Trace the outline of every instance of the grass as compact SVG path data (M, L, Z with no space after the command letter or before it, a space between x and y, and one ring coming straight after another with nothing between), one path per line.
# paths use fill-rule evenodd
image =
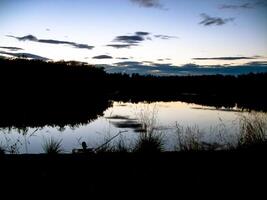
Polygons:
M63 152L62 146L61 142L62 144L62 139L60 140L55 139L52 137L50 138L45 140L43 146L42 144L43 151L47 154L53 155L54 154L58 154Z
M193 127L188 127L184 129L184 127L183 127L178 124L176 124L177 145L175 148L178 151L201 151L206 150L206 146L201 140L202 134L197 126Z
M251 113L248 115L242 115L240 118L240 131L238 136L237 149L257 149L255 148L264 149L262 148L267 149L267 115L263 113Z
M164 144L163 135L159 133L155 133L153 132L151 133L140 133L140 134L136 142L133 150L134 152L143 153L158 153L164 151Z
M253 113L245 113L239 116L238 120L238 124L239 129L235 132L237 134L231 134L232 138L229 138L229 133L230 129L227 129L225 125L211 129L209 134L216 135L215 142L205 142L203 139L204 132L200 130L197 126L187 127L180 126L177 122L175 132L177 138L174 151L185 152L215 151L222 150L230 151L241 150L250 150L267 151L267 113ZM150 113L149 110L142 111L139 121L142 126L143 131L139 133L136 140L131 143L121 134L128 131L122 131L111 137L111 135L104 138L104 142L97 149L96 153L107 152L113 152L128 153L132 152L145 153L156 153L165 151L165 135L158 130L156 124L155 108L154 107ZM58 154L63 152L62 147L62 139L58 140L51 137L51 138L45 140L42 145L43 151L47 154ZM13 144L11 140L6 138L7 146L0 145L0 154L10 153L11 154L18 154L21 143L17 139ZM219 134L214 134L219 131Z
M162 133L158 132L157 128L157 124L158 122L157 117L158 111L157 104L155 104L151 106L147 105L141 109L139 113L137 113L137 118L139 122L142 126L142 132L140 132L136 141L133 148L133 152L146 153L156 153L164 151L164 138Z
M5 154L5 150L4 147L0 146L0 155L4 155Z

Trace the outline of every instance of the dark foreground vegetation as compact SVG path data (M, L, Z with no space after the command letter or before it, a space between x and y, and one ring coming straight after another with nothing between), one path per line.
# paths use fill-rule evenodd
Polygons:
M5 188L28 191L27 197L31 196L33 192L39 191L41 195L55 196L54 192L62 197L72 194L77 198L81 196L88 197L95 195L99 198L106 196L127 199L131 197L139 198L144 195L151 197L157 196L163 199L168 199L175 195L176 199L180 199L184 195L188 198L194 196L215 199L218 197L229 197L229 195L236 195L241 196L250 194L254 197L264 194L265 183L267 176L265 172L267 165L265 161L266 154L261 152L184 152L182 153L135 154L113 153L104 153L90 156L86 155L59 155L55 156L41 155L7 155L1 158L1 184L2 194L6 192ZM49 193L43 191L49 191Z
M54 125L59 126L81 124L87 123L103 113L111 104L111 100L136 102L141 101L181 101L217 107L232 107L237 106L244 109L262 111L267 111L267 98L264 91L264 86L267 85L267 74L252 74L236 76L224 76L220 75L208 76L175 76L167 77L147 76L120 74L107 74L102 68L98 68L77 62L45 62L36 60L16 59L0 59L0 89L1 93L0 106L1 110L0 117L0 127L7 127L11 126L22 127L40 127L46 125Z

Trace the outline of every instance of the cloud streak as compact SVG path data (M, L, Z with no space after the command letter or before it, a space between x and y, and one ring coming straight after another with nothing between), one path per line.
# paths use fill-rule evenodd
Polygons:
M175 36L163 35L154 35L154 37L165 40L173 39L177 39L179 38Z
M111 42L116 42L116 44L109 44L105 46L116 48L119 49L126 48L130 48L134 46L138 46L140 43L148 40L152 40L150 36L154 35L148 32L140 31L138 31L131 35L123 35L115 37L113 41ZM172 39L176 39L179 37L166 35L159 34L155 34L154 37L159 39L166 40Z
M163 5L161 4L159 0L130 0L131 2L140 6L141 7L152 8L156 8L163 9Z
M227 61L227 60L231 61L232 60L249 60L261 58L261 56L245 57L240 56L240 57L238 56L236 57L211 57L203 58L205 57L199 58L193 58L193 60L223 60Z
M40 60L46 61L50 59L34 54L28 53L13 53L4 51L0 51L0 54L7 55L19 58L26 58Z
M254 9L258 7L265 7L267 6L267 2L264 0L259 0L257 1L253 0L253 2L251 1L245 2L247 3L237 4L224 4L218 7L221 9L231 9L235 10L240 9Z
M224 4L219 7L221 9L250 9L255 8L253 7L255 6L250 3L245 3L243 4L238 5L228 4Z
M93 57L93 59L113 59L113 57L108 55L101 55Z
M231 22L235 20L235 18L224 18L216 17L212 17L204 13L202 13L201 16L202 17L202 21L199 22L199 24L206 26L216 25L219 26L224 25L229 22Z
M133 44L109 44L111 45L107 45L105 46L116 48L116 49L129 48L133 46L137 46Z
M17 47L10 47L4 46L0 46L0 49L5 49L11 51L15 51L24 50L24 49Z
M146 39L142 36L138 35L134 35L128 36L124 35L122 36L118 36L112 41L117 42L118 42L130 44L136 44L141 42L145 40Z
M50 44L54 44L58 45L63 44L71 46L75 48L83 49L87 49L90 50L94 48L94 46L90 46L86 44L81 44L73 42L67 41L56 40L50 39L39 39L36 37L32 35L28 35L20 37L18 37L11 35L7 35L7 37L11 37L16 39L20 41L30 41L34 42Z

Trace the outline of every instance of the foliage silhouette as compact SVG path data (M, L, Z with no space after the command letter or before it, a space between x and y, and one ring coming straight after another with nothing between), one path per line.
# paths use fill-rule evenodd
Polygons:
M149 75L143 76L136 74L107 74L103 68L94 67L85 63L73 61L47 62L38 60L16 59L6 59L0 58L0 89L1 93L0 106L1 111L0 116L0 127L42 127L46 125L63 127L67 125L73 126L87 123L91 120L95 119L105 111L108 107L112 105L112 101L129 101L134 102L145 101L149 102L162 101L181 101L209 106L222 107L222 106L230 108L236 106L245 109L267 111L267 98L263 91L262 87L267 84L267 74L251 74L236 76L225 76L221 75L203 76L176 76L162 77Z

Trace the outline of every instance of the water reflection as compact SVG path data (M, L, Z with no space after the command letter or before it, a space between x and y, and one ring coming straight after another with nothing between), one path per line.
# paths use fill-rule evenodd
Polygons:
M164 150L175 150L177 143L177 124L185 129L180 130L179 134L183 134L197 141L200 140L204 145L213 144L210 148L226 142L222 140L234 141L239 128L239 117L240 113L245 112L235 107L232 109L217 109L214 107L205 107L200 105L181 102L158 102L152 103L142 102L136 103L114 102L105 101L107 102L100 104L99 108L90 109L96 111L88 113L80 120L70 123L69 119L58 124L51 120L48 123L44 121L33 123L33 121L24 121L23 125L29 125L23 128L14 126L6 127L7 124L2 124L0 136L0 146L7 149L7 153L43 153L42 145L45 139L52 137L61 141L62 153L71 153L74 148L81 149L81 141L85 141L89 148L96 148L100 145L107 139L111 138L123 130L123 137L129 147L135 141L137 141L140 134L152 132L160 133L164 135ZM119 137L111 143L119 142ZM40 124L42 127L35 128L31 128ZM90 110L85 110L84 113L88 112Z

